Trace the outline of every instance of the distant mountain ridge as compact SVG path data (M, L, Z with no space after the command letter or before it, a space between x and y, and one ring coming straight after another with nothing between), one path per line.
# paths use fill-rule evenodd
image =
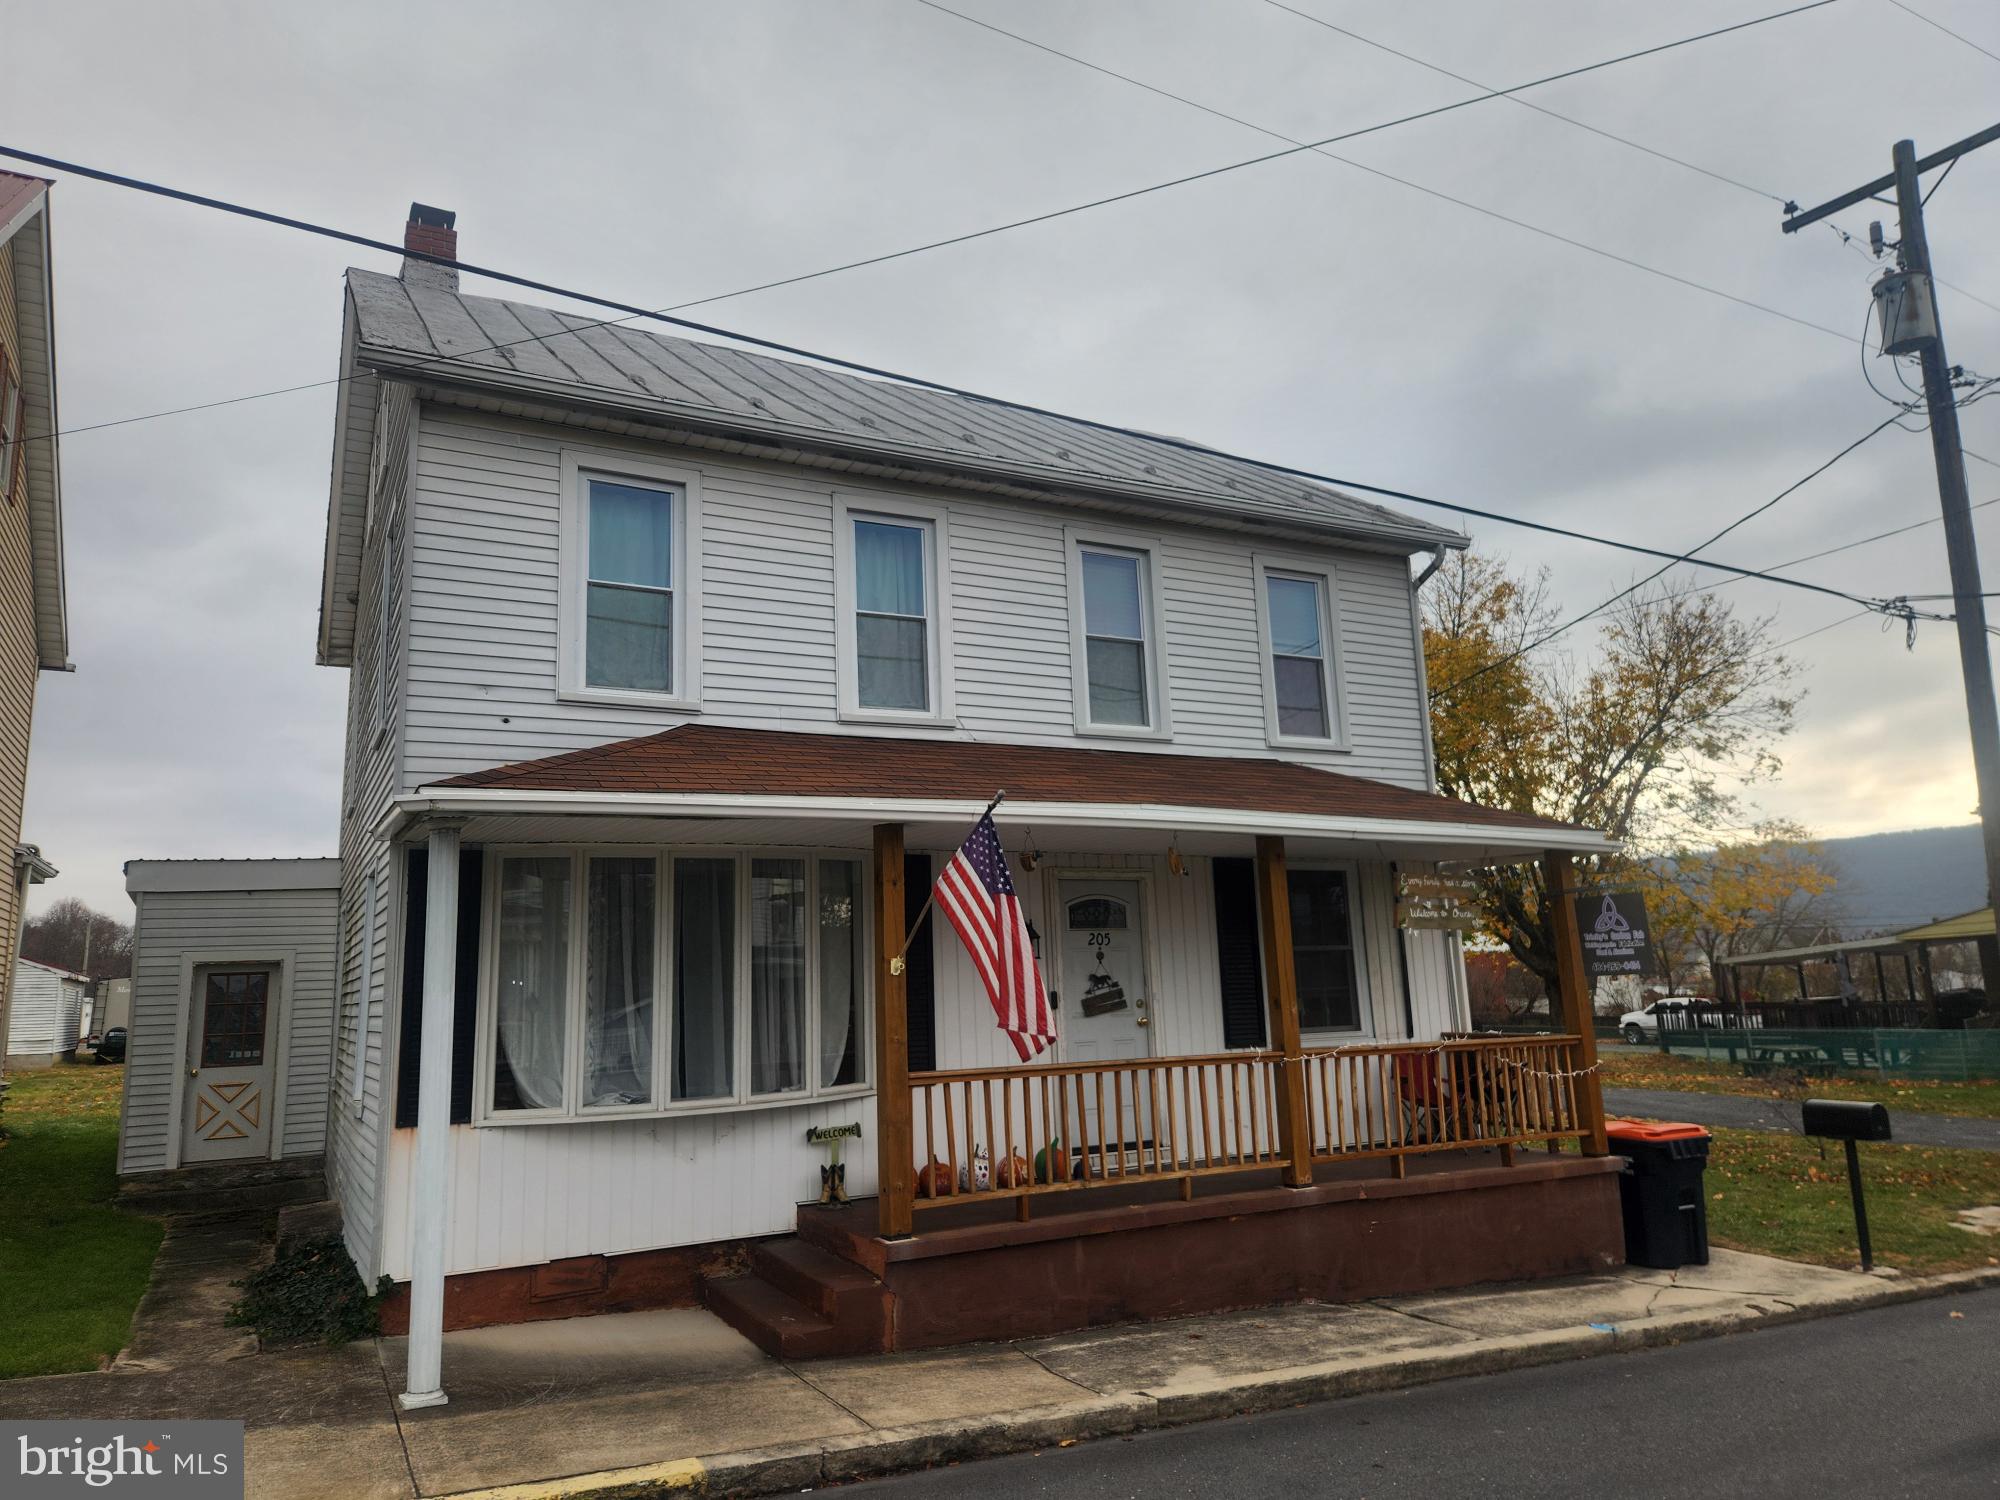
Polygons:
M1890 832L1819 841L1839 877L1832 898L1837 905L1837 922L1850 937L1910 927L1985 905L1982 847L1978 824Z

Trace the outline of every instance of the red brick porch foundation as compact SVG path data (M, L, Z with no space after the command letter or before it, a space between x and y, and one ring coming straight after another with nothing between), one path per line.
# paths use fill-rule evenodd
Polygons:
M577 1257L530 1266L458 1274L446 1278L444 1328L449 1331L598 1314L700 1305L704 1279L742 1273L746 1263L748 1241L737 1240L616 1255ZM395 1283L381 1307L383 1333L400 1336L408 1331L409 1284Z
M886 1242L874 1234L872 1202L842 1210L800 1209L800 1238L871 1271L892 1294L885 1348L902 1350L1048 1334L1119 1322L1176 1317L1305 1300L1339 1302L1496 1282L1599 1272L1624 1262L1615 1157L1535 1156L1504 1167L1493 1153L1414 1160L1407 1179L1346 1175L1355 1166L1325 1169L1312 1187L1261 1186L1197 1196L1096 1206L1077 1194L1077 1205L1044 1213L1045 1197L1028 1223L1014 1221L1009 1204L952 1205L923 1212L913 1238Z

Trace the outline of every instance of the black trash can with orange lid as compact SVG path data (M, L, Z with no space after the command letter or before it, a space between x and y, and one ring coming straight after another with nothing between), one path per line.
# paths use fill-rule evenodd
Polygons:
M1704 1176L1710 1140L1710 1132L1695 1124L1614 1119L1606 1122L1611 1151L1628 1159L1619 1184L1628 1263L1660 1270L1709 1263Z

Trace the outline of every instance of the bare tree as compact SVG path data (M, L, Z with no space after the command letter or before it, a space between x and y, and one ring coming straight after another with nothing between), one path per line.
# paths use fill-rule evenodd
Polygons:
M21 957L98 979L131 976L132 928L109 915L95 912L79 899L67 896L24 924Z

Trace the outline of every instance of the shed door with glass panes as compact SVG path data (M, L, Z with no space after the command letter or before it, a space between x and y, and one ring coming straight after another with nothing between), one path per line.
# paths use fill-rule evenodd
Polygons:
M274 1015L278 972L268 965L197 968L195 979L181 1158L187 1164L269 1156L275 1070Z

